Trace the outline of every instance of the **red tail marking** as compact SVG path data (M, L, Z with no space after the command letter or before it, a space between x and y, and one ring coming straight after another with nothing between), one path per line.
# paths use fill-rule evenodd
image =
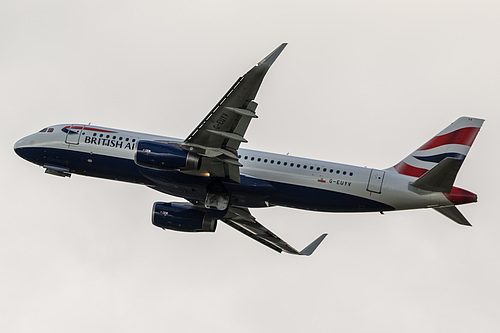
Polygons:
M398 173L409 176L416 177L418 178L428 171L427 169L424 169L411 166L402 161L395 165L394 167Z
M448 144L452 144L465 145L470 147L474 141L480 129L476 127L468 127L459 129L450 133L439 136L436 136L423 145L417 150L425 150L437 147Z
M477 202L477 195L471 192L457 187L453 187L451 192L449 193L444 193L444 194L449 201L455 205Z

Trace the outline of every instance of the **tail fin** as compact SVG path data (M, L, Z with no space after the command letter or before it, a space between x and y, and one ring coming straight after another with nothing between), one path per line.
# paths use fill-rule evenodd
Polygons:
M457 159L463 162L479 131L484 121L483 119L468 117L461 117L447 127L396 165L386 170L389 171L395 171L401 174L416 177L420 177L428 171L447 158Z

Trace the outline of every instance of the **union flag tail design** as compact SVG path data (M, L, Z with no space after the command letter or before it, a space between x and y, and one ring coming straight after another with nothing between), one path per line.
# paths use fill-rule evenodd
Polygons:
M447 127L396 165L386 171L395 171L401 174L416 177L420 177L429 170L448 157L464 160L478 133L484 121L483 119L468 117L461 117Z

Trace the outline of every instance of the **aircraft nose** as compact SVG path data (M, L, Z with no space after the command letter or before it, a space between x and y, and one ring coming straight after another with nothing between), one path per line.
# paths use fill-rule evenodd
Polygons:
M21 149L23 145L23 139L19 140L15 143L13 148L16 153L17 154L21 157L22 157L21 153Z
M21 139L16 142L15 143L13 149L14 147L14 152L15 150L17 154L17 152L23 145L23 140L25 139Z
M26 159L25 153L24 155L25 149L23 149L29 145L29 141L28 137L26 137L19 140L15 143L13 148L17 155L18 155L22 158Z

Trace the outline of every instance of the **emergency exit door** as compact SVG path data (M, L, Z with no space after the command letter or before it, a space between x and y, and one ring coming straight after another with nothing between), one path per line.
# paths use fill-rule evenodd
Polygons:
M382 184L384 179L385 172L381 170L372 169L370 175L368 184L367 189L368 191L376 193L381 193Z

